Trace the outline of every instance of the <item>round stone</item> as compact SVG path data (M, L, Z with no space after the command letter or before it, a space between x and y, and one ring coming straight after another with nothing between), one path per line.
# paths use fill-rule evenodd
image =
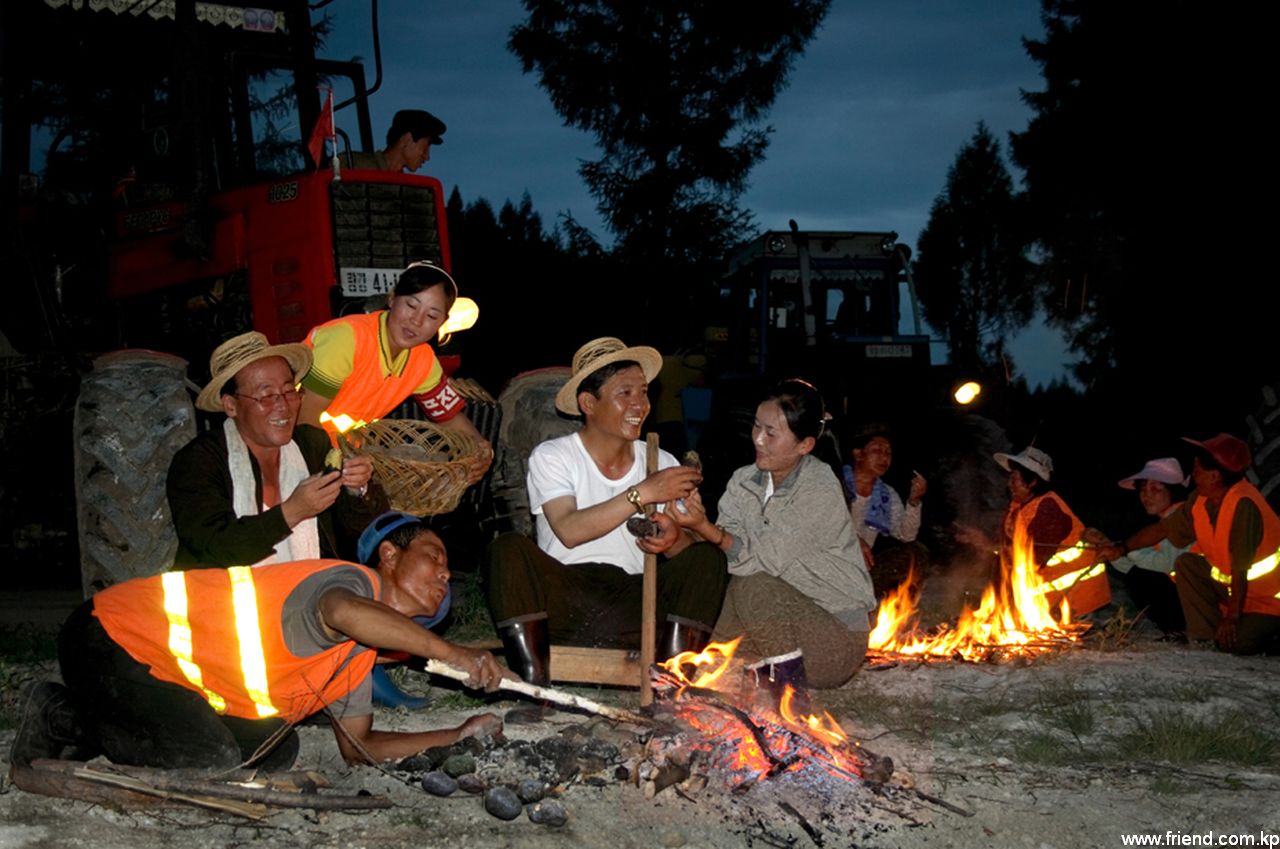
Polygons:
M541 781L534 779L525 779L520 781L516 791L518 798L523 802L527 804L541 801L545 794L545 789L544 785Z
M455 778L475 772L477 767L475 759L471 755L461 754L449 756L443 763L441 768L444 773Z
M429 772L423 776L421 783L424 790L433 795L440 797L448 797L458 790L460 784L454 778L442 772Z
M518 817L523 807L515 792L504 786L496 786L487 790L484 796L484 806L487 812L496 817L505 820L512 820Z
M465 792L472 794L479 794L485 791L487 785L481 777L474 773L467 773L457 778L459 788Z
M529 820L535 823L555 827L563 826L567 821L567 813L562 803L558 800L550 799L530 805L527 810Z

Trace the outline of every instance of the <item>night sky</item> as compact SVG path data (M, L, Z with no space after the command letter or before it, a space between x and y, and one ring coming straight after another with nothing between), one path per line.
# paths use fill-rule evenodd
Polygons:
M1037 68L1022 50L1021 38L1041 36L1038 0L950 2L943 0L835 0L822 27L798 63L766 122L775 128L766 160L753 171L744 201L762 228L785 229L790 218L806 229L893 230L914 249L955 155L982 120L1005 146L1008 132L1023 129L1030 115L1018 92L1042 87ZM496 207L526 191L549 227L566 210L607 242L609 238L577 173L578 162L595 156L592 136L564 126L545 95L505 46L510 30L525 15L519 0L473 0L463 4L426 0L383 0L379 5L384 77L370 104L378 146L395 110L426 107L449 124L445 140L422 171L439 177L450 192L457 185L467 203L484 196ZM336 0L315 15L329 13L335 26L323 54L331 59L363 59L369 84L375 79L372 31L367 0ZM1010 346L1021 372L1032 385L1062 375L1063 346L1056 334L1037 326L1025 332ZM354 136L354 111L339 112L338 124Z

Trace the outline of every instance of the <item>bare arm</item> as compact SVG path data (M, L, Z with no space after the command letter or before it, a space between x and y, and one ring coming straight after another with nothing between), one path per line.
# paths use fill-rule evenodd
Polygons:
M588 508L578 508L575 496L560 496L543 503L542 509L553 532L564 545L571 548L606 535L625 522L635 511L635 507L626 497L624 492ZM687 496L694 491L701 478L700 472L692 467L674 466L649 476L636 487L644 504L664 503Z
M313 390L308 390L303 395L297 420L298 424L307 424L320 427L320 414L326 411L333 399Z
M394 760L410 756L432 747L452 745L462 739L480 734L494 734L502 729L502 719L492 714L486 713L472 717L457 727L416 732L399 732L374 730L372 726L372 714L331 720L340 752L346 762L352 764L369 762L364 753L375 762Z
M495 692L504 673L489 652L460 646L445 640L384 604L358 595L344 588L336 588L323 593L319 603L322 621L333 637L345 636L367 646L407 652L413 655L439 660L469 672L468 686Z

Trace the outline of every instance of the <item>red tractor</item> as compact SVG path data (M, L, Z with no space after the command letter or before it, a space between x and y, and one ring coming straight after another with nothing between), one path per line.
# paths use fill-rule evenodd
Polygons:
M11 314L3 329L20 348L47 336L53 347L64 347L66 333L91 328L81 347L147 346L180 353L198 370L214 344L251 326L275 341L297 341L312 327L389 289L399 271L416 259L450 266L442 185L434 178L340 167L351 144L343 133L335 166L327 154L317 166L306 145L320 115L321 85L349 95L337 108L353 107L359 149L373 150L363 65L315 58L324 23L314 27L306 0L211 3L184 0L163 4L97 4L76 0L13 0L2 7L4 105L0 173L6 199L8 268L30 269L15 303L39 309ZM33 315L59 317L32 324ZM103 323L104 309L118 321Z

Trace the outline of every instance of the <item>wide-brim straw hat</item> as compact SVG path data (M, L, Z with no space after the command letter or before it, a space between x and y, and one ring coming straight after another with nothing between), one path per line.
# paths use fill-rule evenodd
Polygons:
M592 340L580 347L573 357L571 377L556 395L555 404L557 410L571 416L581 415L577 400L578 388L582 381L600 368L619 361L635 361L640 365L646 380L651 382L661 370L663 362L661 354L654 348L647 346L628 347L621 340L614 337L603 337Z
M1029 446L1017 454L997 453L993 455L995 460L1005 471L1010 471L1010 463L1015 464L1032 472L1046 482L1050 480L1053 464L1051 458L1044 452L1032 446Z
M1132 490L1136 488L1138 480L1154 480L1169 485L1187 486L1188 480L1178 460L1171 457L1164 457L1148 461L1140 471L1119 481L1118 485L1122 488Z
M280 357L286 360L293 373L295 384L310 370L312 362L312 351L304 345L297 343L271 345L263 333L251 331L228 340L217 347L210 358L211 379L197 396L196 405L199 409L212 412L219 412L223 410L220 398L223 386L242 369L253 362L272 357Z

